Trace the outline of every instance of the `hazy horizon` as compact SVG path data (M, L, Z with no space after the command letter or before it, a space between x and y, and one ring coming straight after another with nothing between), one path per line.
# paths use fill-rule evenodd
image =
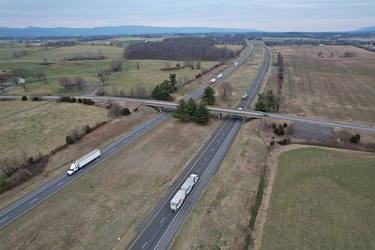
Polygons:
M274 32L290 32L294 31L315 32L347 31L375 25L375 16L373 12L375 8L375 1L363 0L358 1L338 0L325 1L321 0L286 0L282 2L271 0L263 3L254 1L242 0L229 2L224 0L204 1L192 0L188 2L178 2L167 0L121 1L117 0L97 1L84 0L80 1L65 0L64 2L57 2L42 0L27 1L23 0L1 0L0 5L2 12L0 19L0 27L17 28L37 27L46 28L66 27L71 28L88 28L110 26L134 26L173 27L199 27L224 28L251 29Z

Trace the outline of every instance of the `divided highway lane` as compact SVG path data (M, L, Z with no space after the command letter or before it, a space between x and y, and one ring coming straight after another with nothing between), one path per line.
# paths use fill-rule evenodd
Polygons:
M161 249L166 249L176 232L175 230L169 230L172 226L178 229L177 225L181 225L184 219L192 207L197 202L199 195L207 185L212 176L217 170L227 153L239 130L242 123L233 116L227 115L215 130L207 141L173 184L167 191L165 196L161 199L153 211L146 218L136 230L138 233L126 249L154 249L158 247ZM170 212L169 202L183 183L191 173L197 174L200 178L191 194L180 209L178 213ZM226 147L222 147L224 142L227 142ZM237 125L237 130L232 128ZM190 196L195 197L194 199L190 199Z
M97 160L90 163L73 175L69 176L64 172L53 179L16 201L8 206L0 210L0 229L4 228L4 227L36 206L41 203L55 193L77 179L91 169L96 166L115 153L135 140L167 118L174 112L174 109L167 109L156 116L125 135L105 148L101 150L101 157Z
M169 245L177 231L192 208L198 200L202 191L206 188L212 176L219 168L240 129L242 122L237 119L235 115L227 115L215 130L209 139L199 151L183 172L169 189L166 194L159 202L153 211L146 218L137 229L137 234L130 243L126 249L166 249ZM192 173L197 173L200 179L195 188L190 195L181 208L178 213L171 212L169 206L169 202L186 179ZM259 88L268 67L269 57L268 51L266 48L266 59L252 85L248 92L251 96L255 96ZM244 107L249 106L251 101L254 97L241 101L240 105Z

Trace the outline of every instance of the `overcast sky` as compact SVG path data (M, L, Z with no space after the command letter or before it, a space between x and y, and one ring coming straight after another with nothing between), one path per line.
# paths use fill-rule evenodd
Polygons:
M90 27L136 25L170 27L208 27L231 28L243 28L267 31L346 31L369 26L375 26L375 0L100 0L63 0L59 1L49 0L0 0L0 27L23 28L31 26L38 27Z

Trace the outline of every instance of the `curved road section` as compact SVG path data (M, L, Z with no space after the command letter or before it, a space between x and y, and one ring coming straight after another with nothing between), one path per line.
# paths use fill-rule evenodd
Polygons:
M1 229L39 204L63 188L71 183L90 170L121 149L140 137L158 124L166 119L173 114L175 109L168 108L119 139L105 148L101 150L101 158L88 164L78 172L71 176L67 176L65 172L56 177L8 206L0 210L0 229ZM185 99L193 98L196 99L202 95L206 86L203 87L189 95ZM247 41L250 47L249 51L245 55L240 61L243 62L248 57L249 57L253 50L252 44ZM236 67L233 66L223 73L223 78L234 71ZM110 97L103 97L109 100L113 98ZM60 97L52 97L53 100Z

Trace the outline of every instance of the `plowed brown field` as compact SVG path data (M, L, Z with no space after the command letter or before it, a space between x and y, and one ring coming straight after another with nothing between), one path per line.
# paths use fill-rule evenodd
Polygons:
M351 46L326 46L322 47L303 46L299 47L275 47L271 50L274 56L274 61L280 51L284 58L284 78L282 92L283 101L279 111L280 113L334 121L338 121L369 126L375 125L375 53L370 52ZM277 89L277 80L276 75L279 69L275 66L271 76L268 80L267 85ZM346 51L351 52L355 52L356 57L344 58L343 56ZM317 55L320 51L323 53L321 59Z

